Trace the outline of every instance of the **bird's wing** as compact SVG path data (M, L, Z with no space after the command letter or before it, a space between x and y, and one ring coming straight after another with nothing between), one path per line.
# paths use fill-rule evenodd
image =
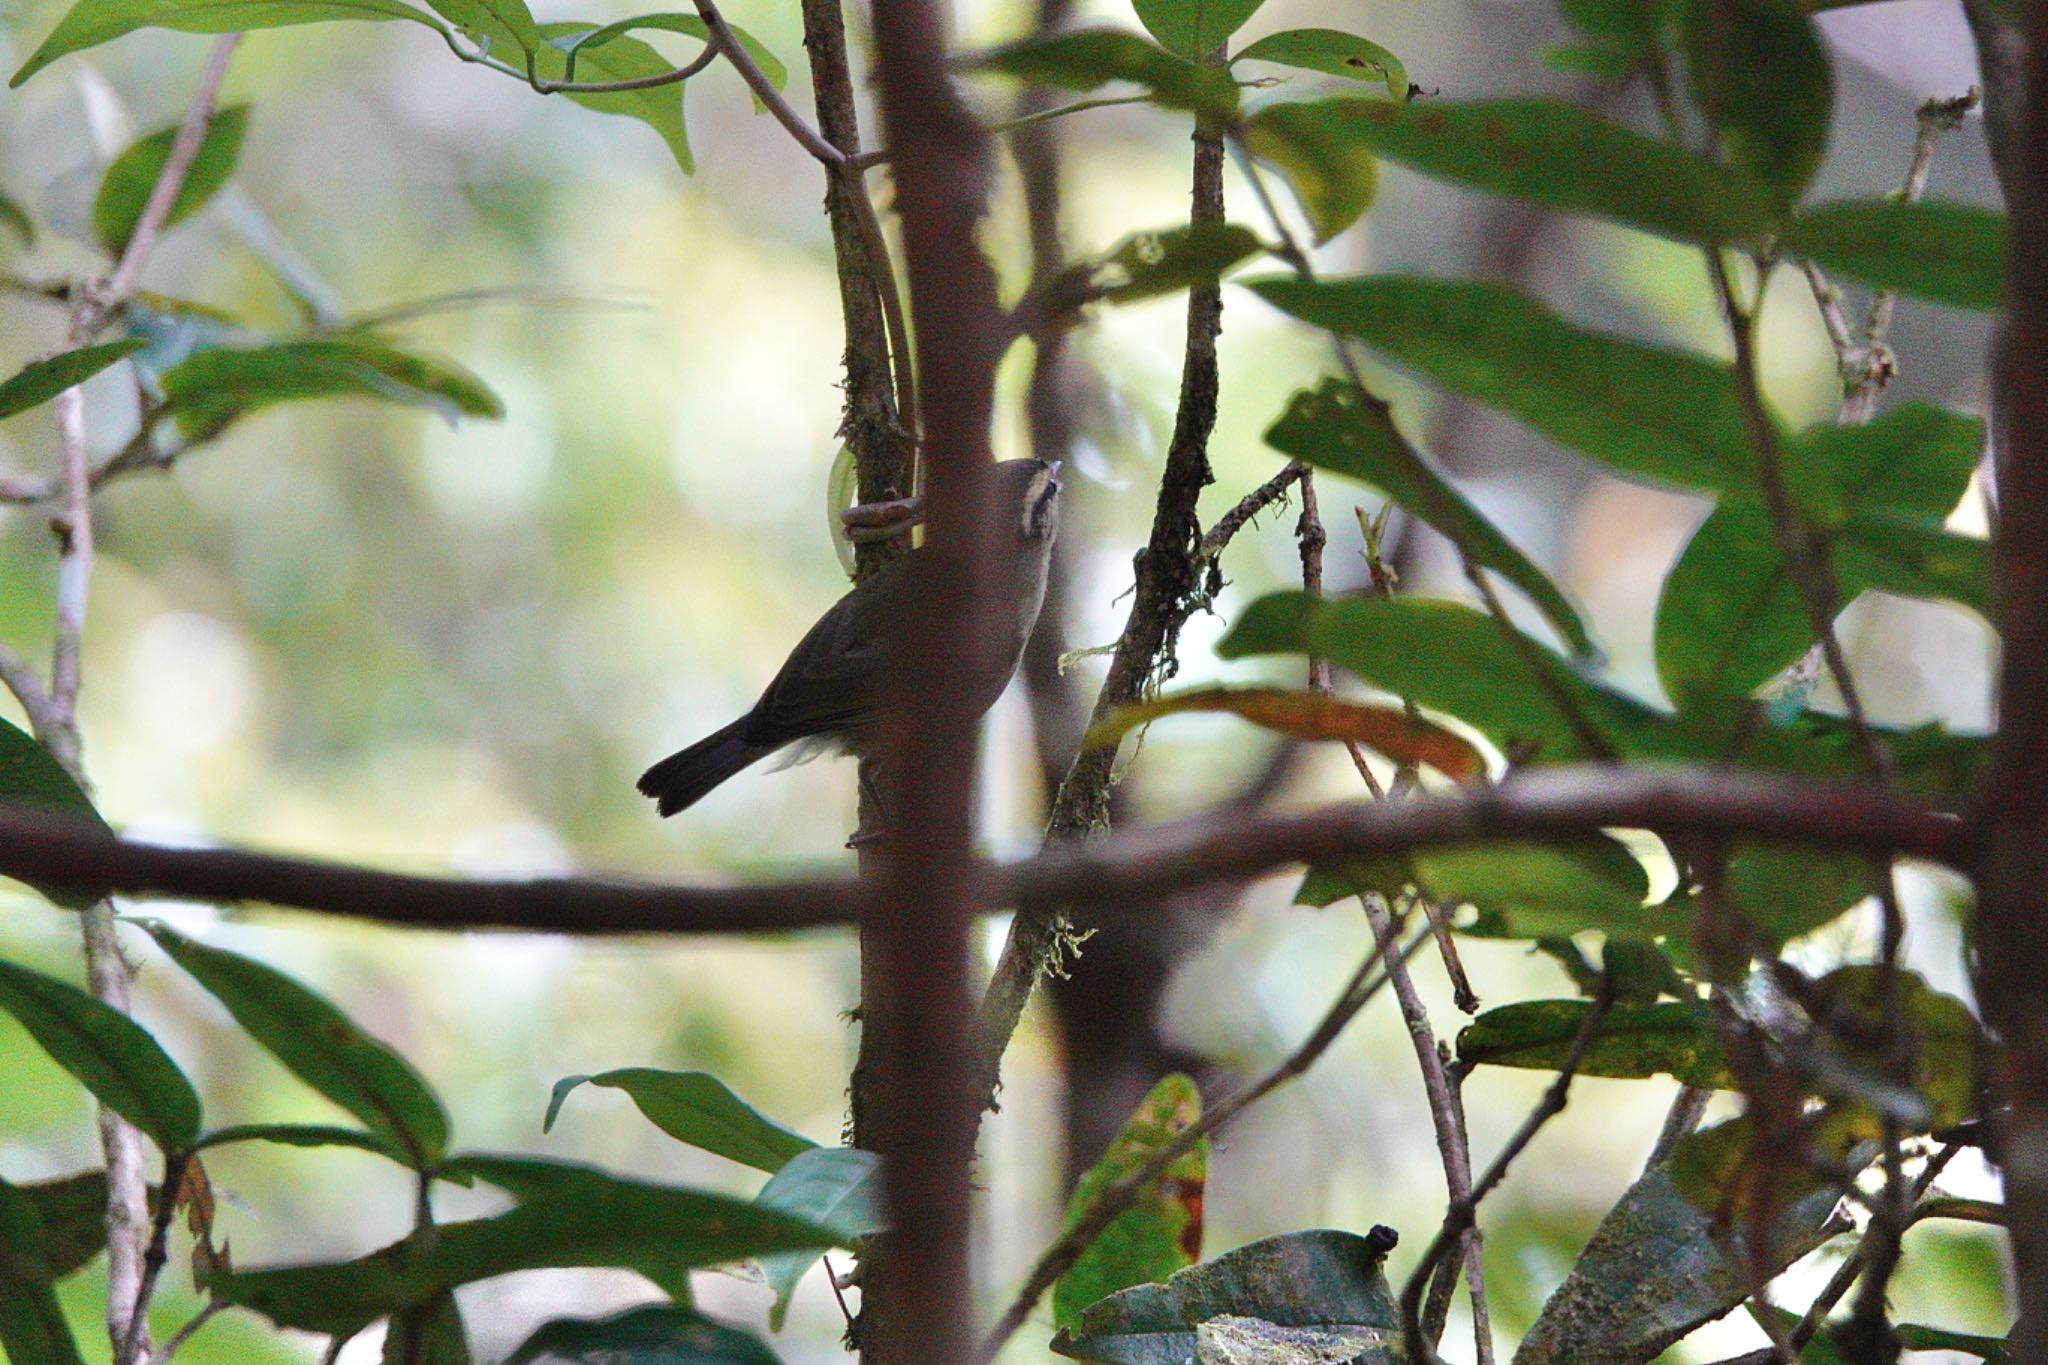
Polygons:
M822 616L799 643L763 695L757 708L770 736L783 740L862 727L873 721L884 662L883 626L893 618L903 579L900 559L853 589Z

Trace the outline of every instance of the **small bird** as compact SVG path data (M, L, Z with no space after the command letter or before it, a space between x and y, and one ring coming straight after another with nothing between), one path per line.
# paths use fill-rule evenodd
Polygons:
M749 713L650 767L638 780L638 791L654 800L664 818L687 808L746 767L791 744L803 744L794 762L825 752L860 751L879 720L888 654L885 631L907 606L916 553L892 561L841 598L802 638ZM1058 530L1059 464L1027 459L999 462L994 466L995 505L1014 510L991 549L996 558L991 598L1002 605L1002 618L990 631L985 657L969 664L976 715L988 709L1006 688L1043 604L1050 552Z

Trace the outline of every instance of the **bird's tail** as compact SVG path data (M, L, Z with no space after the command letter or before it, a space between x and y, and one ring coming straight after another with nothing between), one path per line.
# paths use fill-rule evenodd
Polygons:
M688 808L720 784L773 751L773 747L751 743L744 737L750 717L743 717L653 765L638 779L638 791L656 801L659 814L664 817Z

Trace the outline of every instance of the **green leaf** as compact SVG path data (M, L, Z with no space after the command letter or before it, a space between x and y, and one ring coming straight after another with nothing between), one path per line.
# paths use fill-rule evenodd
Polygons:
M583 1083L625 1091L649 1120L677 1140L772 1174L797 1155L817 1147L812 1141L773 1122L745 1103L717 1078L701 1072L673 1072L647 1068L623 1068L592 1076L570 1076L556 1083L544 1121L544 1131L550 1128L568 1094Z
M1129 732L1165 716L1193 712L1234 714L1253 723L1300 740L1344 740L1368 746L1400 761L1428 765L1459 782L1483 777L1486 761L1474 746L1461 736L1393 707L1348 702L1310 691L1260 687L1216 687L1177 692L1119 708L1092 727L1082 741L1090 749L1113 745Z
M1832 107L1832 69L1815 24L1799 0L1690 0L1682 12L1681 38L1688 82L1695 102L1714 129L1723 154L1774 192L1779 203L1790 206L1803 193L1820 167L1826 151Z
M1756 1286L1820 1245L1840 1192L1777 1164L1788 1195L1766 1220L1719 1216L1717 1190L1683 1192L1674 1171L1729 1148L1729 1138L1746 1139L1743 1119L1685 1138L1670 1162L1641 1176L1605 1216L1562 1285L1552 1294L1515 1353L1515 1365L1642 1365L1701 1325L1720 1317L1747 1298Z
M1109 302L1126 303L1196 287L1211 286L1240 261L1267 249L1255 232L1236 224L1208 223L1130 235L1097 264L1080 268L1087 274L1091 290Z
M1238 103L1237 85L1223 69L1186 60L1132 33L1108 28L1092 28L1067 33L1036 36L983 52L970 60L971 66L1014 76L1030 82L1084 92L1118 80L1145 86L1152 101L1168 108L1183 109L1223 121L1235 115Z
M15 234L23 247L31 247L35 244L36 232L33 221L17 200L0 191L0 227Z
M1549 437L1630 477L1705 491L1741 490L1754 486L1754 464L1730 367L1700 356L1577 328L1522 294L1501 286L1397 277L1367 277L1323 283L1276 277L1252 281L1249 287L1271 304L1309 323L1359 339L1452 392L1507 413Z
M1916 972L1900 971L1895 976L1896 1012L1881 973L1875 966L1855 965L1835 969L1815 983L1815 997L1828 1003L1827 1036L1814 1046L1833 1061L1815 1068L1838 1083L1862 1073L1865 1084L1843 1086L1840 1097L1866 1104L1905 1124L1909 1132L1922 1133L1953 1127L1980 1112L1977 1069L1987 1041L1974 1015L1961 1000L1930 988ZM1902 1106L1893 1095L1898 1084L1887 1076L1880 1041L1896 1019L1906 1021L1912 1033L1914 1071L1911 1092ZM1851 1046L1844 1040L1871 1040L1872 1046Z
M1345 381L1329 378L1315 389L1297 392L1265 438L1269 445L1290 457L1375 486L1411 514L1435 527L1484 567L1492 569L1527 594L1575 653L1587 656L1595 650L1578 613L1553 582L1425 460L1398 429L1386 405Z
M88 1264L106 1248L106 1222L107 1182L103 1172L95 1170L59 1179L14 1187L32 1206L43 1227L42 1256L52 1281L59 1280Z
M1078 1329L1085 1309L1109 1295L1136 1285L1161 1282L1199 1259L1202 1228L1201 1209L1207 1174L1208 1144L1205 1139L1177 1159L1085 1251L1053 1288L1054 1323L1062 1330ZM1133 1113L1098 1162L1078 1181L1066 1211L1066 1231L1081 1223L1108 1187L1138 1172L1201 1116L1201 1095L1192 1078L1176 1072L1161 1079Z
M691 174L695 167L685 125L682 83L638 90L606 93L565 92L568 99L590 110L639 119L661 136L683 173ZM603 82L636 79L675 70L675 64L646 42L628 37L619 37L579 50L576 60L578 81ZM579 22L539 24L538 32L545 41L534 52L534 70L545 80L566 80L569 58L555 43L598 30L597 26Z
M1275 653L1301 653L1326 658L1374 686L1431 711L1455 717L1483 733L1498 749L1528 761L1553 762L1595 760L1551 697L1553 691L1570 697L1610 745L1625 757L1684 757L1692 746L1671 730L1666 717L1627 695L1585 679L1556 653L1531 640L1518 650L1492 618L1460 604L1419 598L1322 599L1298 593L1278 593L1256 601L1216 647L1224 659ZM1531 668L1541 668L1550 681L1548 687L1536 684Z
M1746 843L1737 845L1727 868L1728 888L1745 920L1776 946L1826 925L1871 894L1874 880L1868 858L1855 853Z
M201 1102L188 1079L149 1033L126 1016L74 986L0 960L0 1007L11 1013L52 1058L107 1107L130 1121L166 1153L188 1151L199 1133Z
M1890 289L1958 307L1991 311L2004 306L2006 220L2003 215L1988 210L1941 202L1861 201L1826 205L1796 216L1780 240L1785 252L1812 259L1833 271L1877 287Z
M80 821L111 839L114 834L81 788L40 742L0 718L0 804L10 804ZM59 906L82 910L104 897L105 888L38 884L35 889Z
M631 1309L604 1319L555 1319L543 1325L506 1359L503 1365L527 1365L540 1360L610 1365L781 1365L777 1357L753 1334L716 1323L687 1308L671 1305L653 1305Z
M517 62L506 49L511 47L530 57L542 49L546 35L544 27L537 24L523 0L427 0L428 6L477 43L501 59Z
M1595 834L1560 843L1500 842L1423 850L1411 855L1411 878L1431 901L1447 907L1470 904L1479 911L1479 920L1465 931L1479 936L1530 939L1569 936L1590 930L1637 937L1684 932L1685 922L1644 904L1648 894L1647 873L1626 846L1608 836Z
M104 175L92 209L95 234L108 253L117 257L124 251L169 156L179 126L173 125L150 134L133 144L114 161ZM192 215L225 186L234 171L247 125L248 105L220 109L208 127L200 147L164 221L166 230Z
M1580 1075L1640 1079L1662 1073L1703 1089L1734 1089L1720 1045L1696 1001L1639 1005L1614 1005L1580 1063ZM1520 1002L1484 1012L1460 1033L1457 1044L1460 1061L1556 1071L1569 1055L1592 1003L1577 999Z
M1377 1229L1374 1239L1338 1230L1310 1230L1264 1239L1176 1273L1163 1285L1138 1285L1087 1307L1076 1330L1062 1330L1052 1343L1053 1351L1077 1359L1135 1365L1202 1359L1287 1360L1342 1360L1360 1365L1398 1365L1399 1311L1385 1277L1384 1256L1392 1244L1391 1231Z
M2003 1365L2009 1358L2009 1343L2003 1339L1961 1332L1925 1324L1899 1323L1892 1330L1902 1348L1909 1351L1944 1351L1973 1355L1994 1365Z
M165 372L161 378L167 410L183 434L194 440L211 438L242 417L273 404L324 397L359 396L429 408L453 422L458 415L501 418L504 410L494 394L476 378L449 361L403 352L366 333L341 337L287 342L255 348L202 350Z
M887 1226L879 1158L868 1152L847 1148L817 1148L798 1154L772 1176L756 1196L755 1204L794 1215L834 1230L850 1242L883 1231ZM791 1297L802 1276L822 1257L822 1251L777 1252L759 1258L763 1277L776 1294L767 1319L772 1331L781 1332Z
M15 1365L84 1365L52 1287L57 1277L49 1257L49 1235L33 1203L21 1190L0 1179L0 1354Z
M430 1088L404 1059L359 1030L337 1007L285 974L254 960L185 938L159 922L141 923L166 953L226 1007L239 1025L307 1085L359 1119L372 1132L403 1152L414 1169L431 1169L446 1151L448 1119Z
M100 45L143 28L160 27L196 34L218 34L340 20L380 21L409 20L440 30L433 18L401 0L79 0L10 80L10 88L19 85L58 58Z
M1741 170L1716 164L1672 144L1647 138L1575 105L1549 100L1519 99L1469 103L1426 101L1394 103L1350 97L1310 104L1333 135L1433 177L1563 211L1593 215L1681 241L1716 244L1759 238L1774 230L1777 216L1769 192Z
M386 1157L401 1164L407 1164L409 1159L405 1151L386 1138L368 1131L331 1125L259 1123L233 1126L209 1132L200 1137L194 1147L195 1152L246 1141L258 1141L299 1148L347 1147Z
M126 339L77 349L32 363L0 385L0 419L13 416L36 406L77 385L148 344L143 338Z
M1133 0L1133 8L1147 31L1170 51L1192 61L1202 61L1218 51L1260 8L1264 0Z
M473 1365L466 1333L460 1310L452 1294L444 1293L430 1299L423 1305L393 1315L388 1325L382 1355L382 1365Z
M410 1238L353 1261L271 1269L219 1271L209 1284L216 1296L263 1314L279 1326L326 1333L350 1333L385 1315L424 1305L452 1288L520 1270L561 1267L617 1267L638 1270L653 1262L676 1269L711 1266L775 1252L841 1245L842 1235L811 1222L722 1195L641 1183L585 1170L556 1196L539 1198L492 1218L439 1225L428 1248Z
M1409 98L1409 79L1403 63L1387 49L1364 38L1329 28L1303 28L1280 31L1258 40L1231 59L1233 63L1250 60L1259 60L1362 82L1381 82L1395 101Z
M1243 138L1248 152L1278 169L1290 185L1319 245L1330 240L1361 218L1373 201L1377 184L1377 161L1371 149L1346 133L1337 110L1328 103L1280 103L1261 109L1245 123Z

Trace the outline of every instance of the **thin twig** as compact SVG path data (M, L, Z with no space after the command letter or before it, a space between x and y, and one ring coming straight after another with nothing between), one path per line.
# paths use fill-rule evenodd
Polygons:
M1198 549L1203 558L1213 558L1220 554L1238 532L1260 513L1283 498L1291 485L1306 474L1308 466L1296 462L1290 463L1277 474L1245 496L1217 520L1203 536Z
M138 1286L126 1336L121 1342L115 1358L121 1361L139 1361L147 1355L142 1345L147 1332L148 1310L160 1273L167 1260L169 1231L179 1200L190 1157L184 1153L167 1153L157 1206L144 1256L142 1278Z
M837 168L846 163L846 155L830 143L795 110L742 45L712 0L694 0L696 10L709 30L711 45L732 65L755 96L807 153L826 166Z
M61 723L55 711L48 692L31 664L8 646L0 643L0 681L18 700L38 737L47 745Z
M1542 1098L1473 1187L1469 1198L1453 1201L1439 1229L1405 1284L1400 1300L1403 1339L1407 1360L1426 1361L1435 1358L1425 1343L1420 1314L1423 1291L1438 1262L1451 1251L1454 1241L1475 1225L1478 1205L1503 1179L1509 1167L1548 1121L1566 1108L1570 1086L1614 1001L1612 982L1604 977L1558 1073Z
M226 1300L212 1299L204 1305L184 1324L149 1358L148 1365L167 1365L182 1347L215 1316L232 1306Z
M1385 956L1385 942L1377 942L1316 1027L1295 1051L1257 1082L1207 1110L1134 1171L1105 1187L1083 1213L1042 1253L1015 1299L982 1341L978 1360L991 1361L1026 1320L1040 1299L1080 1259L1081 1255L1179 1159L1206 1137L1282 1085L1308 1071L1387 981L1387 974L1372 975ZM1386 961L1397 962L1416 949L1425 938L1418 934Z

